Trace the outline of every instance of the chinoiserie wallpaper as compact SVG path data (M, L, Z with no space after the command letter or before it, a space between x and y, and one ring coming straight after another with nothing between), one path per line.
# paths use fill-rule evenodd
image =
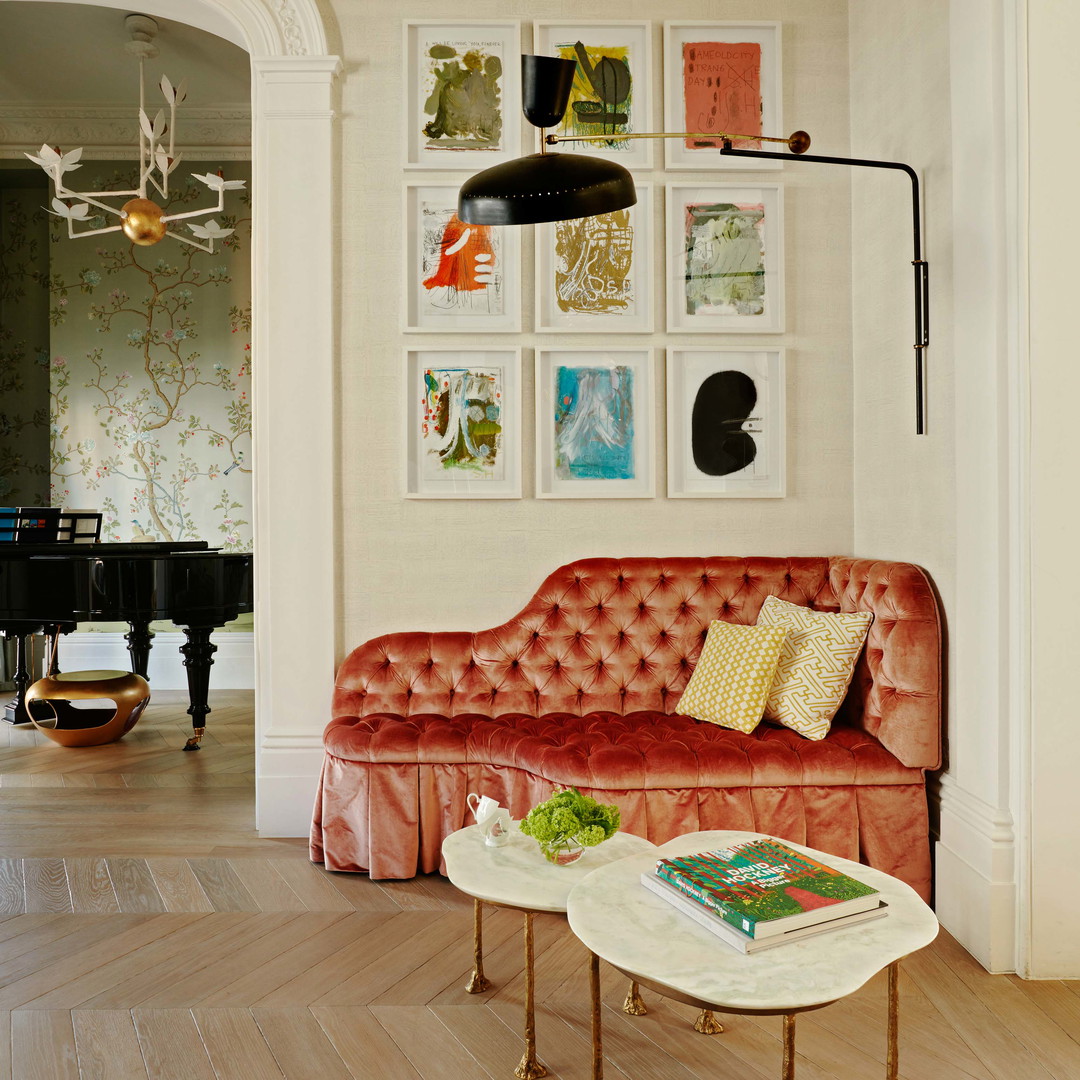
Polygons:
M50 334L49 357L52 505L103 511L103 539L205 540L230 552L252 549L249 195L246 190L226 192L225 210L217 224L237 231L216 243L213 256L168 237L150 248L132 245L121 233L71 240L64 221L52 218L48 281ZM130 163L84 163L73 185L84 191L135 186ZM172 212L206 205L209 195L203 184L180 180L167 208ZM173 178L218 170L217 162L186 162ZM229 162L222 172L230 179L251 179L247 163ZM186 231L184 221L170 227Z
M0 505L47 505L49 500L49 380L48 265L49 231L46 215L39 209L46 196L45 176L26 178L26 170L4 170L0 172Z

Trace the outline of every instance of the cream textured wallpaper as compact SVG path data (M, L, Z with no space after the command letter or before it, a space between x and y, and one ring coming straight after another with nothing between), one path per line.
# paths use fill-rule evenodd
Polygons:
M784 132L806 128L820 153L847 154L849 147L847 4L836 0L778 0L711 5L675 0L659 8L646 0L580 6L552 0L475 0L467 6L432 2L393 7L332 0L345 67L341 104L341 286L339 418L341 473L339 549L343 572L341 640L346 648L391 630L479 628L499 623L520 608L546 573L572 558L607 555L828 554L852 552L854 527L851 340L850 178L847 170L807 164L739 174L655 168L637 174L654 185L652 222L656 268L653 301L657 333L613 335L536 333L533 329L533 227L522 227L523 332L476 335L405 334L403 311L403 187L408 180L459 185L471 170L439 172L404 169L403 19L521 19L523 51L532 51L532 19L648 19L653 25L654 95L653 131L662 128L662 19L777 20L782 23ZM656 499L537 500L534 487L533 360L536 348L577 346L654 347L658 352L655 412L657 495ZM782 499L667 499L665 492L664 349L713 345L787 349L787 497ZM664 333L664 183L779 182L784 186L787 320L785 333L710 336ZM524 498L517 500L420 501L404 499L404 347L425 348L435 344L464 348L522 348ZM536 151L532 130L523 149Z
M919 171L924 210L924 256L930 267L931 335L927 358L927 433L915 435L912 274L911 186L904 174L866 169L852 170L852 304L855 437L855 542L861 554L911 561L926 567L945 598L951 596L955 531L952 274L952 177L951 170L948 5L928 0L899 5L886 0L863 0L851 6L851 136L857 156L906 162Z

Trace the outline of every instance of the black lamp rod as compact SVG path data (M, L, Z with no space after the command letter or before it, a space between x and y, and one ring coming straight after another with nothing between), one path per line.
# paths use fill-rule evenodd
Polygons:
M724 140L719 152L726 156L775 159L785 162L800 161L886 169L905 172L911 181L912 191L914 297L915 301L915 334L916 434L925 434L925 370L924 351L929 343L929 300L928 265L922 256L921 221L921 207L918 177L914 170L904 163L871 159L859 159L818 155L734 149L729 140Z

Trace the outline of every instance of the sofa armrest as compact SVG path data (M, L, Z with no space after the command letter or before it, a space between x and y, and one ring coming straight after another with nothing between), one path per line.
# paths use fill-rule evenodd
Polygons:
M841 611L870 611L875 617L839 718L872 734L906 766L934 770L941 763L942 673L941 623L937 599L926 572L910 563L834 558L830 560L830 580Z

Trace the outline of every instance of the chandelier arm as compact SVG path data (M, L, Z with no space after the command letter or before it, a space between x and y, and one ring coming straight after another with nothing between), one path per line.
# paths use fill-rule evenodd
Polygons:
M175 90L170 105L169 136L168 163L174 160L175 135L175 121L177 104ZM165 197L168 197L168 190L169 172L167 166L164 172L164 177Z
M54 181L55 193L58 197L63 198L79 199L99 209L120 217L121 211L94 198L90 193L86 193L70 191ZM110 197L117 196L138 195L139 191L119 191L107 193Z
M216 207L207 208L189 211L172 215L166 215L161 219L166 222L170 222L203 215L211 213L221 213L224 208L224 188L219 193L218 203Z
M68 236L73 239L115 232L122 230L122 226L118 225L110 226L98 229L88 230L77 232L74 229L74 223L72 219L68 217Z
M212 238L208 244L202 244L195 240L174 232L167 230L166 235L180 242L196 248L201 251L211 254L214 254Z
M146 117L145 106L144 67L144 60L140 55L139 62L139 86L140 90L139 107L139 126L140 142L139 146L140 158L140 187L139 196L145 199L145 169L146 137L142 125L142 120Z

